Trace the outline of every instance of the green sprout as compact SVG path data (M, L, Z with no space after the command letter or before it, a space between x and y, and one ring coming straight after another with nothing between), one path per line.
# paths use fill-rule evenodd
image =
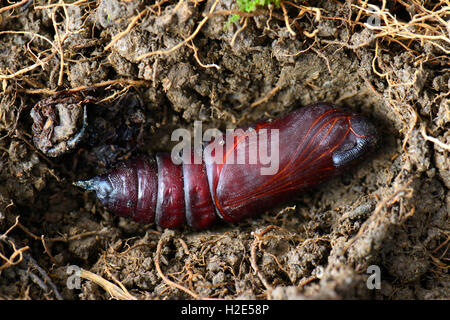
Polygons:
M279 8L281 0L236 0L240 11L245 12L250 12L255 11L258 6L262 6L261 7L270 5L271 4L275 5L276 8Z
M246 13L255 11L258 7L268 6L272 4L277 8L279 8L281 0L236 0L240 12L246 12ZM239 20L241 15L237 14L232 14L226 24L224 28L225 30L233 23Z

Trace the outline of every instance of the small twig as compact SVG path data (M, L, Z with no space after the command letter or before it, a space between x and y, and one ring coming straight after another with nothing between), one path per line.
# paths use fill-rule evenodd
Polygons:
M372 61L372 69L376 75L377 75L382 78L386 77L388 74L387 72L382 74L377 71L375 63L376 63L378 56L378 39L376 39L375 44L375 53L374 57Z
M40 274L44 281L44 283L48 284L53 292L57 300L63 300L63 299L56 287L56 286L43 268L39 266L32 256L26 253L24 253L24 258L28 263L28 264L33 266L38 272ZM44 287L40 286L44 291L48 291Z
M450 236L447 236L447 239L442 243L436 247L436 248L432 250L432 253L436 253L438 251L447 244L450 240Z
M6 6L2 8L0 8L0 14L6 11L13 9L17 7L19 7L27 3L30 0L23 0L21 1L8 6Z
M4 233L1 235L0 236L0 240L7 237L8 233L14 229L15 227L19 225L19 216L16 216L16 220L14 224Z
M104 49L104 51L106 51L110 49L115 43L129 33L131 30L144 15L148 13L148 9L143 9L138 15L134 17L133 18L130 23L127 27L123 32L121 32L115 36L114 37L111 41Z
M114 80L110 80L98 83L88 86L82 86L67 90L70 92L76 92L85 90L91 88L96 88L113 85L118 84L124 84L132 86L143 86L148 84L148 81L144 80L140 80L122 79L118 79Z
M110 80L102 82L89 85L82 86L66 90L69 92L77 92L86 90L96 88L118 84L132 86L143 86L148 84L148 81L144 80L119 79L114 80ZM57 90L41 89L19 89L18 92L24 92L30 94L41 94L52 95L58 92Z
M40 61L34 64L20 70L16 72L6 75L1 75L0 73L0 80L5 79L12 79L16 77L29 72L35 69L51 59L57 54L57 51L54 51L46 57Z
M0 266L0 271L1 271L8 268L9 267L19 264L23 259L24 251L29 250L29 246L26 246L19 249L16 249L14 242L7 237L3 235L0 237L0 241L4 241L4 242L9 244L12 247L13 251L9 258L0 253L0 258L6 262L4 264Z
M260 243L260 240L256 234L255 233L255 238L252 244L251 249L251 265L254 271L266 289L269 297L273 289L271 285L270 285L262 274L260 270L256 261L257 257L256 254L257 248Z
M183 239L179 238L181 239L178 239L183 248L184 251L187 256L188 254L189 256L190 252L186 243Z
M286 25L286 27L290 34L295 37L296 35L296 34L292 29L290 26L289 17L286 9L282 1L280 1L280 5L282 9L285 23Z
M23 141L29 148L35 152L45 161L53 167L56 165L45 155L32 143L26 138L22 132L16 129L14 133L14 134L13 138L17 138Z
M57 7L54 7L51 14L51 19L52 21L55 33L55 37L58 48L60 59L60 71L58 81L58 86L62 85L64 70L64 64L65 66L64 59L64 52L62 46L62 41L59 33L58 26L56 20L56 15Z
M317 34L319 31L319 29L315 29L315 30L311 32L305 31L307 30L303 31L303 34L309 38L315 38Z
M406 145L412 133L414 128L416 125L418 119L418 115L416 111L411 107L409 105L409 108L413 117L413 119L414 120L410 121L410 127L406 134L405 135L404 140L402 144L402 150L406 151Z
M31 249L27 246L17 249L15 244L13 240L6 235L16 227L20 225L19 220L19 216L16 216L16 220L14 224L4 233L0 237L0 241L1 241L10 245L13 251L9 258L0 253L0 258L6 262L0 266L0 272L5 269L12 266L17 265L23 261L27 262L28 266L32 265L31 266L36 269L44 280L43 281L37 276L31 272L27 271L27 275L38 285L45 291L48 292L48 288L46 284L50 286L55 295L58 300L62 300L62 298L56 287L53 283L50 278L44 270L44 269L39 266L36 261L30 255L24 251Z
M107 228L102 228L104 229L98 230L85 232L78 234L77 234L70 236L64 235L60 237L57 237L46 239L46 242L68 242L86 237L95 235L96 236L100 236L104 233L107 233ZM34 234L26 227L19 222L17 226L21 229L28 235L35 240L39 240L43 241L41 237Z
M51 4L47 5L39 6L34 7L35 10L45 9L49 9L55 7L63 7L76 6L85 2L89 1L91 0L79 0L72 3L65 3L63 2Z
M373 92L374 93L381 99L383 98L383 96L380 92L379 93L376 89L370 81L370 80L363 76L361 76L367 85L367 87L371 89Z
M137 300L137 298L130 294L126 288L120 283L120 286L116 285L93 273L87 270L81 269L80 272L80 277L93 282L100 286L111 295L111 297L121 300Z
M397 188L391 196L387 197L378 203L373 213L366 222L362 225L357 234L347 242L343 249L345 253L355 242L358 239L362 236L368 227L371 221L376 220L380 218L379 216L383 208L387 206L391 206L398 201L398 197L402 194L407 192L410 193L412 192L412 189L408 187L411 182L407 182L404 186Z
M210 18L216 16L228 16L234 14L236 14L242 17L248 18L260 15L266 15L268 11L264 10L257 10L250 12L244 12L237 10L219 10L221 11L211 12L205 15L205 16Z
M163 273L160 266L160 259L162 247L165 239L164 234L160 239L158 243L157 248L155 255L155 267L159 275L163 280L165 283L172 287L174 287L180 290L185 292L190 295L195 299L199 299L199 295L196 293L183 286L176 283L167 278Z
M315 39L313 43L307 48L303 50L301 50L294 54L282 54L283 57L294 57L299 55L308 51L314 46L317 41L317 39Z
M289 278L289 273L282 265L278 259L275 255L269 252L264 252L264 254L266 254L271 257L272 257L272 258L275 262L280 270L283 271Z
M264 234L274 229L282 231L286 231L284 229L279 227L275 225L270 225L260 232L253 232L252 234L255 238L252 244L251 249L251 265L253 269L267 290L267 295L269 299L270 299L273 288L268 282L263 275L260 270L256 261L257 257L257 248L261 246ZM287 273L276 258L276 257L272 255L281 270Z
M297 286L297 288L301 288L308 284L309 283L317 279L319 279L315 276L310 276L310 277L302 279Z
M281 88L277 86L271 90L267 95L259 99L251 104L250 107L253 108L257 106L270 100Z
M154 55L166 55L171 53L175 51L186 44L193 39L194 39L205 23L209 20L209 16L205 16L201 22L199 24L193 33L183 41L179 43L171 48L166 50L159 50L155 51L142 55L136 59L136 61L140 61L146 58L150 57ZM209 13L212 13L216 7L220 0L216 0L212 6Z
M441 148L445 150L450 151L450 145L446 144L442 142L438 139L431 136L427 135L425 126L422 122L420 131L425 140L429 141L435 144Z
M231 41L230 46L233 47L236 39L239 34L247 27L248 19L249 18L244 18L244 22L241 28L238 29L233 36L232 40Z
M49 257L53 264L54 262L55 266L57 263L58 265L58 263L51 253L50 252L49 248L48 248L46 243L45 241L45 237L43 234L41 237L41 241L45 251Z
M206 68L211 68L213 67L217 69L218 70L220 70L220 66L219 66L216 64L203 64L200 60L198 56L198 50L196 46L194 44L192 40L191 39L191 44L188 44L186 45L194 51L194 56L197 62L201 67ZM155 62L157 61L159 60L155 60Z
M322 52L318 50L313 47L310 49L315 52L318 56L325 60L326 65L330 74L332 74L332 70L328 59Z

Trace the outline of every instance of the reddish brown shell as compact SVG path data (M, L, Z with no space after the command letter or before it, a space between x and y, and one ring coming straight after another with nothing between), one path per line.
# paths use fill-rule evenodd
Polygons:
M377 142L376 130L364 117L351 112L342 110L327 104L318 104L297 110L282 118L271 122L261 122L242 130L235 130L232 136L214 140L206 147L201 164L174 164L168 154L156 154L156 163L148 159L138 159L122 165L106 174L87 181L79 181L76 185L96 191L98 199L111 211L123 216L128 216L139 222L149 222L154 220L161 227L174 228L183 224L185 220L191 227L204 228L214 223L218 216L229 222L237 222L274 207L292 198L302 190L322 182L342 172L366 155ZM275 150L279 151L277 167L272 174L262 174L272 168L259 156L256 161L241 164L229 160L241 151L246 160L254 150L263 151L259 141L266 141L267 147L276 145L279 149L266 149L266 155ZM219 163L214 151L224 149Z

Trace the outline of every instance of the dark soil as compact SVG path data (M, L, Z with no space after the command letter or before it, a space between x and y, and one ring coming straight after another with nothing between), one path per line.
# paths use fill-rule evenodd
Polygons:
M449 150L450 140L449 59L443 50L450 50L447 41L439 42L442 49L425 41L396 41L373 37L374 31L357 22L358 8L340 1L320 1L308 4L296 0L292 3L321 8L321 18L308 9L291 26L295 36L286 28L282 9L260 10L247 20L246 28L237 34L244 21L225 28L229 15L212 15L191 41L170 52L138 58L150 52L170 49L191 35L213 6L214 1L162 1L156 6L144 1L97 0L64 7L43 7L48 1L35 1L29 6L0 12L0 55L0 75L3 75L0 105L0 297L7 299L108 299L112 296L94 281L83 279L79 290L68 285L70 278L67 267L75 265L123 287L137 299L221 298L232 299L294 299L311 298L342 299L450 299L449 255L450 169ZM201 120L204 129L236 127L283 115L297 108L322 101L334 103L364 114L376 124L383 142L370 158L339 178L302 194L282 208L261 213L254 219L234 225L222 222L207 230L163 230L154 225L140 225L105 211L92 194L77 189L72 183L101 173L119 161L137 155L171 150L170 132L179 127L192 129L195 120ZM96 99L88 104L88 128L83 140L72 149L65 148L58 157L49 158L33 144L31 107L58 91L70 89ZM381 289L371 289L368 268L374 264L381 271ZM147 11L128 32L105 50L109 43L146 7ZM214 12L236 9L234 0L220 0ZM391 12L408 17L406 9L398 2ZM286 3L289 16L294 20L300 9ZM29 71L6 77L35 63L42 64ZM64 53L62 69L58 43ZM188 292L176 288L173 283L183 286ZM162 278L155 265L171 282Z

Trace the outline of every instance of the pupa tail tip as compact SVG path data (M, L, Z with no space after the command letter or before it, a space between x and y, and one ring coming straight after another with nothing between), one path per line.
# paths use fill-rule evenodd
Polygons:
M89 179L91 180L84 180L76 181L72 183L74 186L79 187L86 190L95 190L95 186L94 179Z

